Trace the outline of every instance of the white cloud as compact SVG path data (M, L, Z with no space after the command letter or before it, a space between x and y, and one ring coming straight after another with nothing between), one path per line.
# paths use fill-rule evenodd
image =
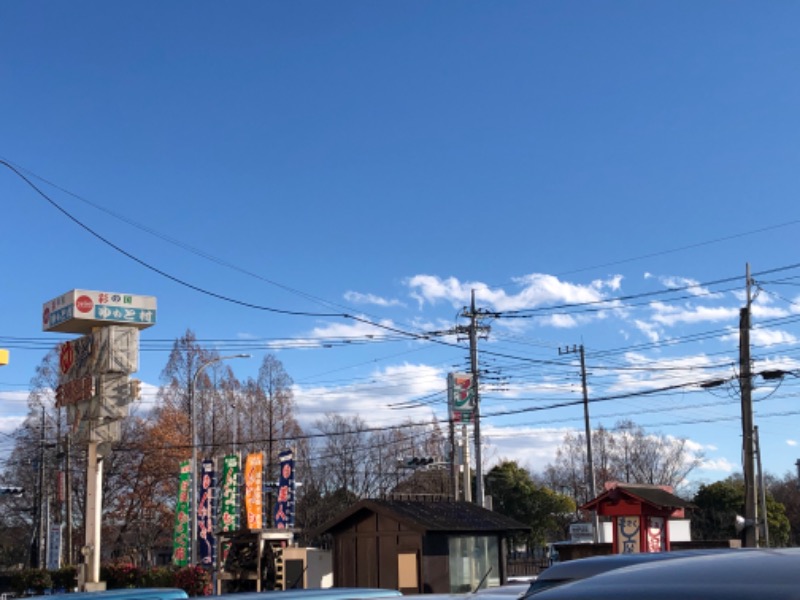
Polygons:
M797 337L787 332L783 331L756 327L751 329L750 334L750 339L751 343L760 346L771 346L781 344L793 344L797 343Z
M731 473L739 469L739 466L735 465L725 458L719 458L715 459L703 459L700 469L704 471L709 471L725 473Z
M678 289L683 290L692 295L696 296L700 296L708 298L717 298L722 297L722 294L711 292L708 288L701 286L699 281L691 278L679 276L662 276L658 278L661 284L670 289Z
M482 438L487 446L484 454L488 464L492 465L504 460L515 461L521 466L535 472L542 472L546 466L554 461L557 449L562 445L567 429L538 429L526 427L494 427L490 425L482 429Z
M439 418L446 418L446 373L441 369L427 365L402 364L388 367L373 373L369 378L348 385L332 387L322 386L295 386L293 390L298 416L304 429L328 413L335 413L346 416L359 416L366 419L370 425L380 426L397 425L409 419L431 421L433 410L440 411ZM435 393L441 396L431 398Z
M370 293L368 294L352 291L346 291L343 298L349 303L365 305L364 304L384 307L405 306L402 302L396 299L387 299Z
M476 300L497 310L502 311L527 309L556 304L568 304L602 302L606 297L603 290L615 291L619 289L622 278L618 275L601 280L596 280L587 285L576 284L562 281L552 275L535 273L513 279L515 283L523 287L517 294L509 294L501 289L494 289L484 283L472 282L462 282L453 277L445 278L429 275L417 275L409 278L406 283L410 290L410 295L422 306L427 303L447 302L456 307L464 306L470 302L472 290L475 290Z
M660 334L658 330L655 325L642 320L636 319L634 322L635 327L640 331L652 342L658 342L660 339Z
M798 445L797 441L792 439L785 440L787 445L793 447Z
M660 302L654 302L649 305L654 314L652 320L664 326L673 326L681 324L695 324L709 322L717 322L738 320L739 309L722 307L707 307L703 306L691 307L683 307L671 305Z
M387 319L381 320L376 320L360 315L356 315L360 320L330 323L323 326L315 327L304 336L291 339L281 340L268 344L269 348L277 350L291 348L303 349L324 347L325 343L331 339L378 338L388 335L393 335L396 328L392 320Z

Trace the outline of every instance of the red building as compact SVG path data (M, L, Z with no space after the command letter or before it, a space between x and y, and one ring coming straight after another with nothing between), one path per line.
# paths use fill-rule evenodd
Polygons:
M670 550L669 535L669 518L678 519L683 518L685 509L691 507L691 503L673 494L670 486L658 486L639 484L610 483L601 495L582 506L583 510L596 511L599 517L611 517L613 524L613 553L660 552Z

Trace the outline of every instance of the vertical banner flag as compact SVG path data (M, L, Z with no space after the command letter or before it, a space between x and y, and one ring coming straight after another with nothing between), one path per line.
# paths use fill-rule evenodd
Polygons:
M245 504L247 523L247 529L261 529L263 521L262 519L263 503L263 453L255 453L247 455L245 463Z
M475 405L475 394L472 375L464 373L448 373L448 396L451 419L455 422L472 422L474 419Z
M216 552L213 528L213 511L214 507L213 498L213 492L216 487L214 464L211 459L203 459L202 464L201 475L198 490L198 502L197 519L198 535L198 554L201 564L211 566L215 564Z
M277 499L274 510L274 525L276 529L285 529L294 527L294 507L295 481L293 452L290 450L284 450L278 454L280 469Z
M180 472L178 494L176 505L176 512L174 529L173 534L173 563L177 566L187 566L188 562L190 544L191 544L189 524L190 518L190 508L191 464L189 460L180 462Z
M219 509L220 521L219 529L223 532L229 532L236 531L239 527L239 496L238 492L239 460L239 455L224 456L221 479L222 489ZM231 546L230 542L224 542L221 548L220 564L224 564Z
M57 570L61 568L62 541L63 533L63 524L50 524L48 535L47 562L47 570Z

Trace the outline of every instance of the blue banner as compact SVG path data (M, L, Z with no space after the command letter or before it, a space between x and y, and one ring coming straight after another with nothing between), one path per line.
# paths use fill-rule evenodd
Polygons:
M216 487L216 477L213 460L208 459L203 459L198 491L198 508L197 512L198 542L198 549L199 563L203 565L212 566L216 565L216 546L214 536L214 491Z
M285 529L294 527L295 482L293 452L290 450L284 450L278 454L280 469L277 498L274 511L274 527L277 529Z

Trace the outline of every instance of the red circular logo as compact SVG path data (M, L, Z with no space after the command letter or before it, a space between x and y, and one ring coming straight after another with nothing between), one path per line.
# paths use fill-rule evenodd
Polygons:
M77 310L83 313L87 313L91 311L93 307L93 302L91 298L85 295L78 297L76 301L76 306Z
M46 326L49 324L50 310L47 306L44 310L43 315L43 325Z

